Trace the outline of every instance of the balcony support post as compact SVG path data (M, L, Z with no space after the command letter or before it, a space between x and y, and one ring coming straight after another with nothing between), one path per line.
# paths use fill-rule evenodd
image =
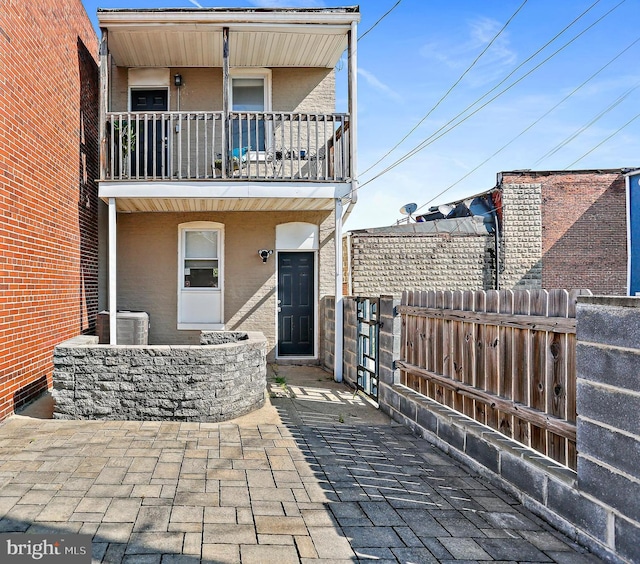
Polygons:
M110 344L113 345L117 344L117 292L116 245L117 241L116 237L117 233L116 216L117 218L116 203L116 198L110 197L108 201L108 238L109 242L108 249L108 269L109 291L109 317L110 339Z
M350 31L348 35L348 98L349 124L349 148L350 176L352 180L352 187L355 187L357 179L357 153L356 149L357 145L357 24L352 21Z
M335 265L335 306L334 355L334 380L337 382L342 382L343 376L343 316L342 261L342 200L339 198L335 198Z

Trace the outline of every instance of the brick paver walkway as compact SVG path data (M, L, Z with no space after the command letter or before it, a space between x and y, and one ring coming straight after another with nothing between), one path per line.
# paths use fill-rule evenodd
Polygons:
M273 385L273 405L232 423L216 424L161 422L72 422L14 417L0 425L0 532L73 532L93 535L93 561L121 563L218 563L379 562L464 562L489 561L578 563L599 561L523 508L510 497L476 477L440 451L385 418L348 389L328 382L325 373L307 370L302 383L295 383L295 368L286 371L288 387Z

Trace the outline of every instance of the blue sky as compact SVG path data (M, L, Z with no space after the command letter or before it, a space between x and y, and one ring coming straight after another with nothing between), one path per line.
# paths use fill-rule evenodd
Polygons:
M358 42L359 86L359 164L360 186L358 202L345 227L349 230L392 224L402 217L398 210L406 203L416 202L422 211L436 204L464 198L495 186L497 172L520 169L549 170L640 167L640 2L634 0L424 0L401 0L397 7ZM83 0L94 25L96 8L195 7L195 0ZM325 7L355 4L351 2L295 1L197 1L202 7L283 6ZM363 0L361 4L360 35L371 28L398 0ZM338 110L346 107L346 65L338 73ZM422 147L415 155L374 179L378 174L417 147ZM378 165L378 161L415 127L415 131ZM456 126L458 121L476 110L475 114ZM560 32L586 11L565 33ZM440 101L463 74L458 84ZM496 36L513 15L505 29Z

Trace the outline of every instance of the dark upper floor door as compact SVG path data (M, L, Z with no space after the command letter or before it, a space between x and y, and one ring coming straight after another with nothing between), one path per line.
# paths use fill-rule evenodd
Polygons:
M167 143L169 135L168 126L168 120L156 119L145 124L141 123L136 124L137 131L135 147L135 156L132 160L132 172L135 176L138 170L143 174L150 176L165 176L170 169L168 158ZM143 90L133 89L131 93L131 112L164 112L168 110L168 89L157 89Z

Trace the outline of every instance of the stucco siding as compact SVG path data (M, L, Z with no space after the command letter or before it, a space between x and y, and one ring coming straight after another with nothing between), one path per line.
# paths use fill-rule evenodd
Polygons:
M333 112L335 108L335 75L333 69L315 68L277 68L272 70L272 109L276 111L319 113ZM178 88L173 85L173 76L178 73L182 75L184 85L180 89L180 111L221 111L223 88L221 68L170 68L169 107L174 111L178 109ZM113 67L111 90L112 96L112 104L111 111L128 111L128 69L123 67Z
M262 331L267 338L269 356L273 358L276 339L276 270L277 262L275 254L264 264L258 256L258 249L276 249L276 225L296 221L308 222L319 226L320 248L318 255L318 299L335 292L335 257L333 212L238 212L232 213L154 213L122 214L118 216L118 249L117 253L118 287L118 308L147 311L150 317L149 341L153 344L198 344L199 331L177 330L178 246L178 224L194 221L212 221L224 224L224 321L226 330Z

